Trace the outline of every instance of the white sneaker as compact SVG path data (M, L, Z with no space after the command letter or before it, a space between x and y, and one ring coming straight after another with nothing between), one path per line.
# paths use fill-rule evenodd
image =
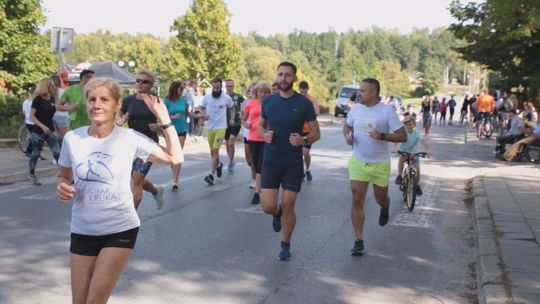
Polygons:
M255 189L256 188L256 184L255 180L252 180L249 185L250 190L251 189Z

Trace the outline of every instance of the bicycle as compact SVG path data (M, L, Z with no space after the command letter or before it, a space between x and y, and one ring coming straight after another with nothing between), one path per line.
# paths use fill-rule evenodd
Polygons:
M405 165L403 169L402 176L403 176L402 181L400 185L400 189L403 193L403 199L409 211L413 210L415 205L417 193L416 192L416 187L418 182L417 177L417 170L414 165L414 158L418 156L419 157L424 157L428 154L426 152L408 153L409 152L398 151L398 155L399 154L405 157L404 163Z
M19 148L22 153L26 154L28 147L30 144L30 133L24 122L20 125L20 126L18 130L18 140L17 144Z
M492 136L494 128L490 121L489 123L488 117L485 117L485 115L490 115L489 113L485 113L484 115L479 115L477 120L476 127L477 138L482 138L480 137L485 136L485 138L489 138ZM489 126L489 131L486 131L486 127ZM481 119L481 123L479 122Z

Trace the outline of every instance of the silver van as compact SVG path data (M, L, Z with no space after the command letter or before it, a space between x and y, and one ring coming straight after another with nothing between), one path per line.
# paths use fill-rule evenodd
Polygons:
M354 93L357 93L359 89L359 85L355 85L352 84L348 85L344 85L340 90L336 100L334 116L337 117L342 114L345 118L350 110L350 106L349 101Z

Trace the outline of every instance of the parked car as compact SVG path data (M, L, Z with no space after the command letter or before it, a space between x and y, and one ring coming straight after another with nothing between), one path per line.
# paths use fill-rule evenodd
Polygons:
M348 113L350 110L350 102L351 96L359 90L359 86L357 85L344 85L340 90L338 95L336 99L334 115L337 117L340 115L346 117Z

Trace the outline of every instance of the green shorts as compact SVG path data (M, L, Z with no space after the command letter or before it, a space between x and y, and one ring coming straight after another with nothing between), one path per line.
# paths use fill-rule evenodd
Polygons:
M211 150L212 149L219 149L224 139L226 131L226 129L218 129L214 130L208 130L207 132L208 142Z
M351 156L348 162L349 176L350 181L358 181L369 182L378 186L383 187L388 187L391 168L390 160L376 163L366 163L360 160L353 156Z

